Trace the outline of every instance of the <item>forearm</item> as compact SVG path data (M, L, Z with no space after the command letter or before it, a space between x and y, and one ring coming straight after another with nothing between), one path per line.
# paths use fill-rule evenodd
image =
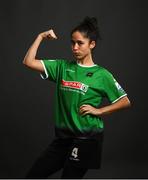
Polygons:
M110 105L105 106L98 109L97 110L97 115L100 116L109 114L119 110L122 109L126 108L130 106L130 102L128 98L126 97L125 97L121 99L115 103L114 103Z
M34 42L31 46L27 52L23 61L24 64L28 64L32 63L33 60L34 62L37 52L38 48L40 44L43 39L41 35L38 35Z

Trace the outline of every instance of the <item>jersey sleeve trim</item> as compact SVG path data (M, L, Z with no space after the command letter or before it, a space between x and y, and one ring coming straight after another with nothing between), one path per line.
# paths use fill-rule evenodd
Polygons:
M121 96L112 102L112 104L116 102L122 98L123 97L127 96L127 94L125 94Z
M44 73L40 73L41 78L43 79L47 79L48 77L47 69L46 68L44 64L43 60L40 60L40 61L42 64L44 69Z

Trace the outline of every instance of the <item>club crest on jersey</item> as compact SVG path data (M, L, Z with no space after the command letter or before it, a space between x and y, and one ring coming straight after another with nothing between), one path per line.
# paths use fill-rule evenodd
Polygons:
M85 84L80 82L72 81L67 81L63 80L62 79L61 84L63 87L68 87L74 89L81 90L79 91L87 92L88 88L88 85Z

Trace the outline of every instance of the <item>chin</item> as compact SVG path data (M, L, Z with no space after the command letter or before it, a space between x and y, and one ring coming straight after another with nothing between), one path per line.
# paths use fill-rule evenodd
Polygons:
M76 56L74 57L78 60L80 60L84 59L84 57L79 55L80 56Z
M74 55L74 57L78 60L83 59L81 58L83 57L79 56Z

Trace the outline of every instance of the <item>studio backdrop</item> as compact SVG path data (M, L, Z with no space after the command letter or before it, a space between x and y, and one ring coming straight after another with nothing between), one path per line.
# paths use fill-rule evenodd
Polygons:
M58 36L57 41L52 41L46 40L41 43L37 55L38 59L46 58L51 59L56 59L61 58L71 60L74 59L71 52L70 31L76 25L86 16L97 17L99 24L102 39L98 44L94 52L94 62L106 68L111 72L126 91L131 102L131 108L120 111L104 117L105 126L103 151L102 158L102 168L99 170L89 170L84 178L148 178L148 133L147 129L148 125L147 110L147 68L146 64L147 56L147 20L148 16L146 13L148 10L145 1L135 0L77 0L73 1L65 0L16 0L10 1L6 0L1 2L0 9L0 19L1 25L0 32L0 75L1 73L0 91L0 178L24 178L27 172L41 152L45 149L52 140L54 136L54 118L53 114L54 108L55 89L56 85L52 82L42 80L39 73L25 67L22 62L25 55L28 49L39 33L52 28ZM60 172L57 172L50 178L60 178Z

